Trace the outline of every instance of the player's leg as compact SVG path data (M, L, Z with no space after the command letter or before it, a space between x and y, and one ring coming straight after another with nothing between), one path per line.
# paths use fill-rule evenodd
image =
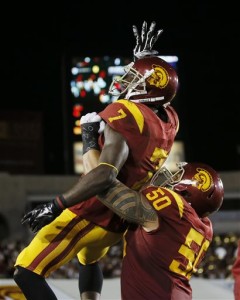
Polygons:
M76 256L82 247L81 238L91 230L95 226L87 221L77 216L68 210L64 210L64 212L50 224L42 228L35 236L31 242L18 256L15 265L16 270L15 272L14 279L25 295L28 296L27 299L56 299L53 292L47 284L45 279L53 272Z
M122 233L114 233L106 230L96 225L93 230L84 237L88 239L87 246L82 248L78 254L78 258L80 263L79 272L79 289L82 300L99 300L100 298L103 282L103 274L98 262L103 256L105 256L111 246L119 242L122 238Z
M14 279L17 284L21 289L27 299L42 300L42 299L47 300L57 300L57 298L50 287L49 286L46 281L45 278L33 272L19 266L18 265L14 274ZM34 293L32 292L35 291Z
M84 265L80 263L79 264L79 289L81 297L82 300L88 299L89 300L99 300L101 295L102 288L103 282L103 274L98 262L95 262L95 263Z

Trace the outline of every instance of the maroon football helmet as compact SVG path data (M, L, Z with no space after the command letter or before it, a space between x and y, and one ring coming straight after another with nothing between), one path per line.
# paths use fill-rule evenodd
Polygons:
M216 211L218 211L222 204L224 195L224 189L222 181L217 173L213 168L206 164L200 163L190 163L182 162L177 164L178 170L173 174L165 167L161 168L154 176L152 180L152 184L169 188L179 194L183 196L186 201L190 203L200 217L204 217Z
M128 99L131 101L139 103L143 103L147 105L153 105L160 104L162 105L170 103L175 96L178 88L178 77L176 72L174 68L168 63L159 57L157 56L147 56L131 63L125 67L125 74L121 77L115 77L109 89L109 94L119 97L121 94L124 99Z

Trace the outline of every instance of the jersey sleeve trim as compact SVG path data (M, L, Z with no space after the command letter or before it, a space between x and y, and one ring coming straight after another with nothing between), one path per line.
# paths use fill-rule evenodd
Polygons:
M168 192L172 195L176 202L178 207L180 218L182 218L184 209L184 204L182 200L181 196L180 196L176 193L172 191L169 189L168 188Z
M144 132L143 131L144 123L144 118L142 113L139 109L136 104L130 101L124 100L119 100L116 102L123 104L130 112L134 118L138 126L140 133Z

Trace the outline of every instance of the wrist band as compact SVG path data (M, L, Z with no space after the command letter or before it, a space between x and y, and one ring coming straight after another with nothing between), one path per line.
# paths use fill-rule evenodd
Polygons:
M88 123L85 123L81 125L82 134L83 150L83 154L84 154L90 150L93 149L100 150L100 148L98 142L99 132L98 134L99 126L99 122L92 122Z
M67 207L67 204L65 198L61 195L60 195L55 198L55 199L60 208L63 210Z
M106 165L114 169L117 173L117 175L119 171L118 170L115 166L108 163L102 162L98 164L101 165Z

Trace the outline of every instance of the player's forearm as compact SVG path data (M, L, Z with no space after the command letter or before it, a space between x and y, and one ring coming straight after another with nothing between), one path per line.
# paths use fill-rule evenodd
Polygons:
M150 220L156 219L156 215L154 211L151 207L147 207L143 205L142 200L142 196L140 193L130 189L119 181L115 181L107 191L97 196L100 201L109 208L113 211L119 216L129 222L135 223L143 225Z
M64 205L65 207L69 207L81 202L85 201L90 198L102 192L106 189L110 187L116 177L116 171L112 168L105 165L100 165L85 175L80 177L79 181L69 190L62 194L65 200Z
M89 172L93 169L97 167L99 163L100 150L92 149L90 150L84 154L83 155L83 160L84 172L85 174Z

